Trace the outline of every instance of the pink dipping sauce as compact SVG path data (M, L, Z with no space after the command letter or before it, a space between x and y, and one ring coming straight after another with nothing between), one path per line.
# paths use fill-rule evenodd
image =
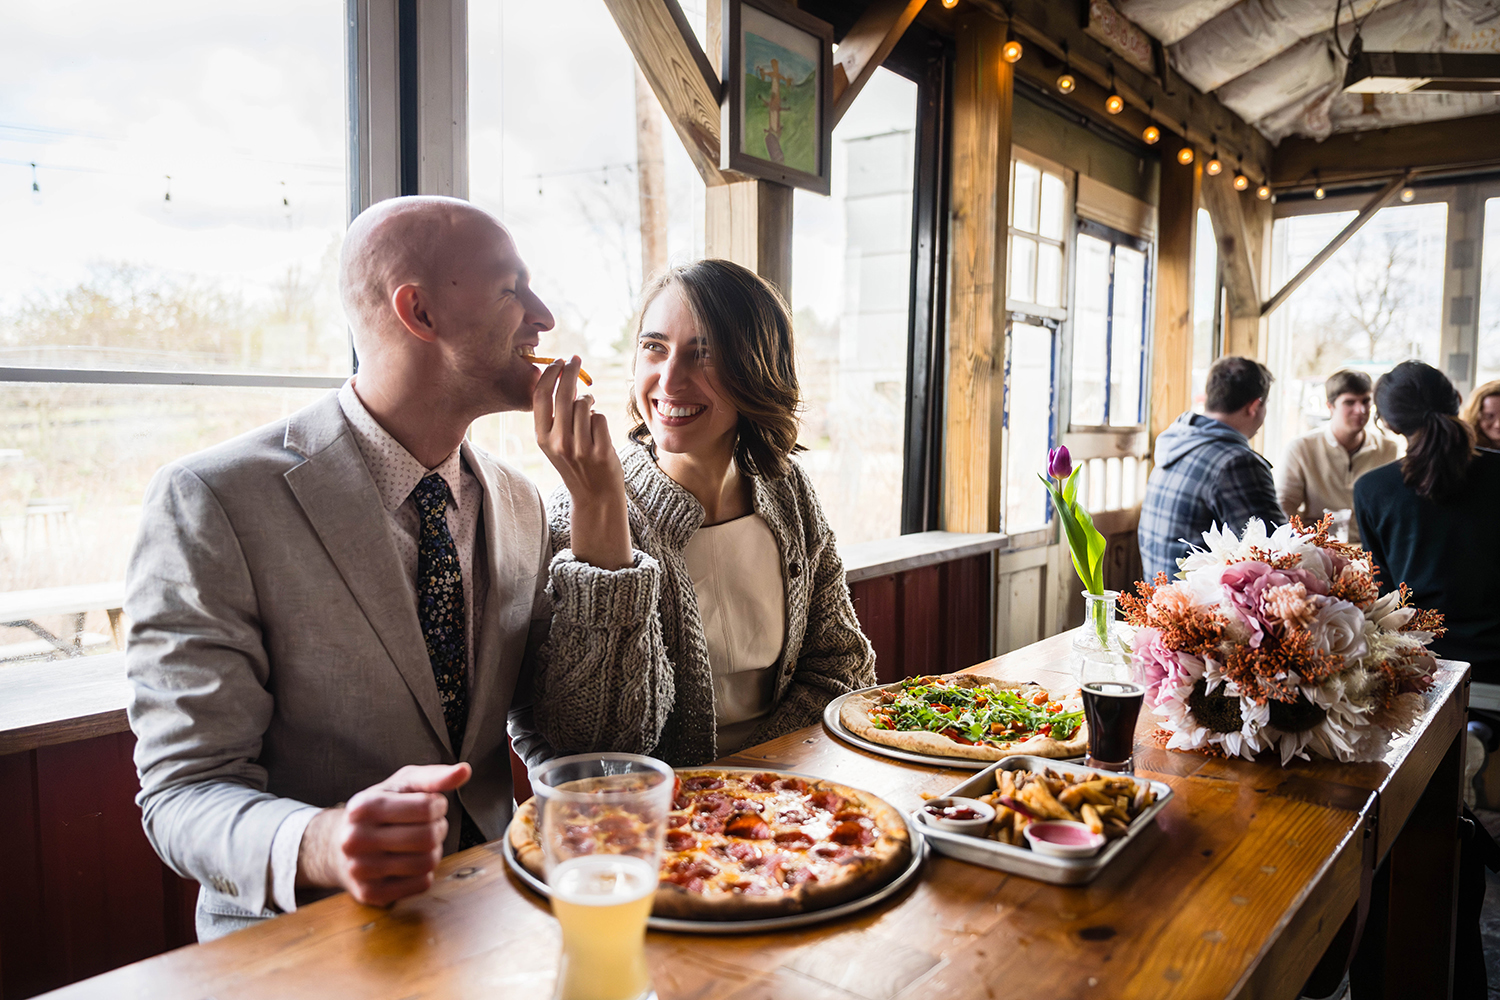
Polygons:
M1033 838L1067 846L1086 846L1094 843L1094 835L1084 828L1070 824L1054 823L1038 823L1031 826L1030 831Z

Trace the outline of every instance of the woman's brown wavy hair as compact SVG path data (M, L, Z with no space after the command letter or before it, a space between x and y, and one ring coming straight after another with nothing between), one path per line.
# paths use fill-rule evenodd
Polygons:
M1495 380L1480 385L1473 390L1467 402L1463 407L1460 414L1460 419L1469 424L1475 434L1476 440L1488 447L1489 443L1486 437L1480 429L1480 416L1481 408L1485 399L1491 396L1500 395L1500 380Z
M724 259L706 259L670 269L647 285L636 326L637 350L645 314L656 297L668 288L678 288L711 352L714 377L720 392L739 413L734 459L742 474L776 480L789 472L789 455L805 449L797 443L801 400L794 359L792 322L785 300L774 286L745 267ZM627 411L634 424L628 434L632 441L655 450L632 390Z

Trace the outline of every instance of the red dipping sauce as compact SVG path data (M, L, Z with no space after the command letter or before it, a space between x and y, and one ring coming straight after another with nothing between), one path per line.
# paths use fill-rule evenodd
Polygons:
M976 810L966 806L956 805L943 806L933 805L928 805L923 808L930 814L944 819L961 821L981 819L983 815Z

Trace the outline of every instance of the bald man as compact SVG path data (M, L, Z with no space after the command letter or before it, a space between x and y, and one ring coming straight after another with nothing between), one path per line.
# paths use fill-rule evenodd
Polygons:
M637 609L657 587L658 566L630 547L622 474L603 419L575 391L578 359L541 372L527 359L552 322L507 231L490 215L454 199L404 198L378 203L351 224L341 259L341 294L360 360L359 373L338 390L285 420L163 467L150 484L127 576L126 612L132 620L127 655L144 828L164 862L201 885L196 921L203 942L342 887L367 904L384 904L427 889L442 855L501 836L513 806L506 717L529 733L528 676L546 634L576 634L620 650L659 641L659 627L628 610L605 622L573 620L547 597L548 580L565 591L568 574L585 575L595 596ZM531 481L463 440L471 421L486 413L533 408L575 502L573 555L553 562L542 499Z

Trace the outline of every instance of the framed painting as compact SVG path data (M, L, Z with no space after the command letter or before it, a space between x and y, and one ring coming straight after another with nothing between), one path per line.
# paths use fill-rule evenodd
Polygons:
M723 100L721 106L721 168L826 195L830 193L833 26L778 0L723 0Z

